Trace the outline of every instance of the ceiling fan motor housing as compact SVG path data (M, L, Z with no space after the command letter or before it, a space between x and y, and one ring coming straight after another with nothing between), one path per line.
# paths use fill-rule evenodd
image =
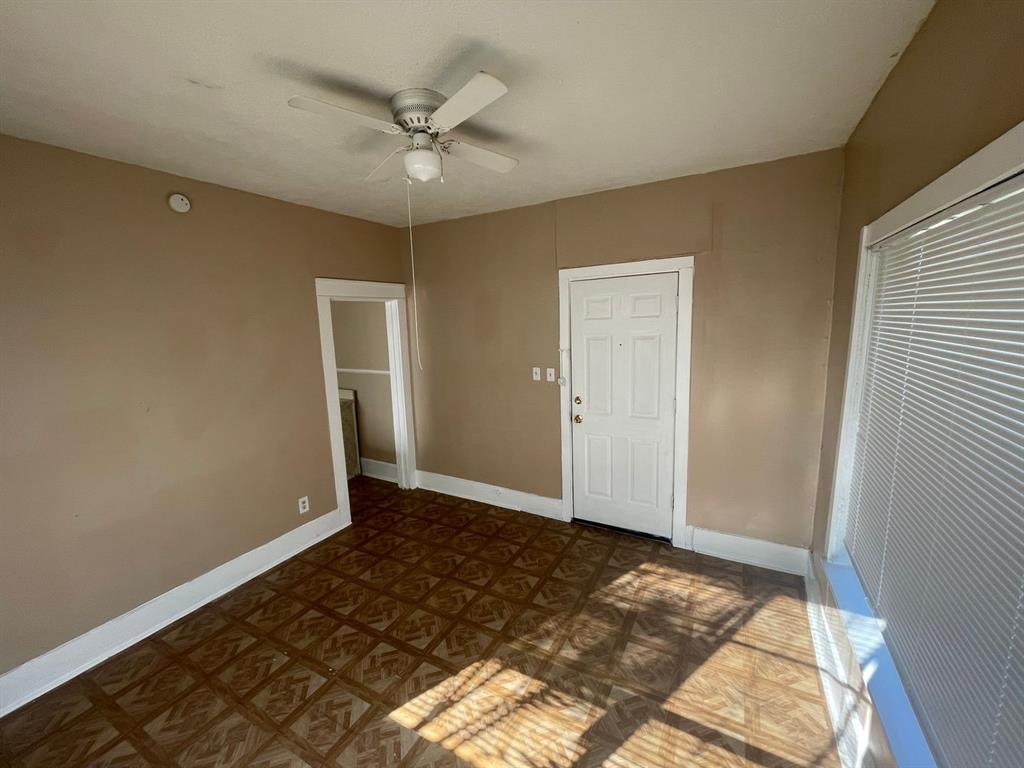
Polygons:
M408 132L431 132L432 128L429 123L430 116L446 101L446 97L433 90L421 88L414 88L400 90L391 97L390 104L394 122L400 126Z

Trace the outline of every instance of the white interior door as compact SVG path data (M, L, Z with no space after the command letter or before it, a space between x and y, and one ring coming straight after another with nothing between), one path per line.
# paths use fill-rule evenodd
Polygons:
M573 496L574 518L670 538L672 534L672 508L678 294L677 272L575 281L570 284L570 304Z

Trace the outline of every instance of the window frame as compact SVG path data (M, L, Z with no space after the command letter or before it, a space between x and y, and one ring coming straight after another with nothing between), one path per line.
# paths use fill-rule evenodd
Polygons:
M870 250L874 245L1021 172L1024 168L1024 121L862 229L859 244L857 273L850 342L848 349L838 448L835 461L827 531L825 558L827 562L842 564L848 562L844 541L846 531L856 440L864 394L866 353L871 316L871 304L879 272L879 258Z

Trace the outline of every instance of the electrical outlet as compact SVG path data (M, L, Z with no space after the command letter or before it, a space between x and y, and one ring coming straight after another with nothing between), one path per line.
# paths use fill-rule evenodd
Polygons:
M555 382L556 378L555 373L555 369L550 367L546 369L546 382Z
M540 367L532 367L532 381L541 381L541 371Z
M310 504L308 496L304 496L298 499L298 511L300 515L307 513L310 509Z

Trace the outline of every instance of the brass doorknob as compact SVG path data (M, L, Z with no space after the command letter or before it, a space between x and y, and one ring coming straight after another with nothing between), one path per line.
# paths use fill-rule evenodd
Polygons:
M574 399L575 404L580 405L578 404L582 404L582 400L580 396L576 395Z
M583 418L581 415L577 414L573 419L575 423L579 424L583 423Z

